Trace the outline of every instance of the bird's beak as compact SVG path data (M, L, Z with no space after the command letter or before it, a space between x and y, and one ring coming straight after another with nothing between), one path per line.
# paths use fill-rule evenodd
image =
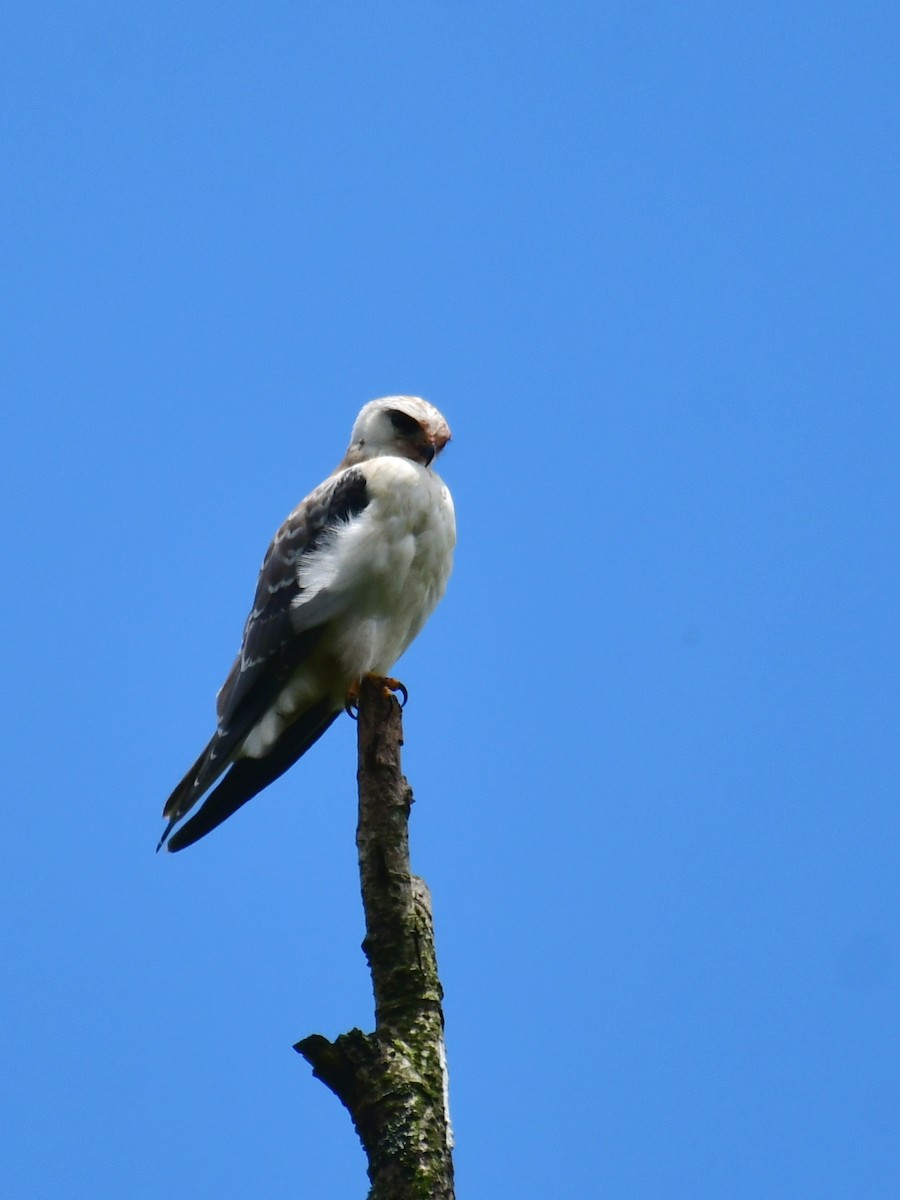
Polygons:
M441 432L428 436L422 446L422 454L425 467L429 466L435 457L445 446L450 439L449 429L446 433Z

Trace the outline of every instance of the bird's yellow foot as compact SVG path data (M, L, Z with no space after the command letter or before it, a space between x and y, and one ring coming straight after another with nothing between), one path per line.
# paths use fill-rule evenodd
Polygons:
M408 690L402 682L394 678L381 676L369 673L363 678L375 680L382 687L384 694L398 693L400 697L401 708L405 707L408 700ZM360 691L362 681L360 680L355 682L348 688L345 700L345 711L356 721L358 712Z
M385 692L396 693L400 695L400 703L401 709L405 707L408 701L408 691L405 685L400 681L391 677L384 677L380 680L383 685Z

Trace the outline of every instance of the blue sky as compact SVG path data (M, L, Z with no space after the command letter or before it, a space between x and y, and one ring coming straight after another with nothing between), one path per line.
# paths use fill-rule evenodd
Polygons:
M299 766L200 845L177 857L154 856L161 804L211 732L214 695L232 661L264 548L282 517L341 457L356 410L374 395L423 393L447 414L455 439L441 460L460 518L457 565L445 602L397 670L409 687L404 764L414 788L413 861L433 890L446 1009L459 1196L892 1200L898 1193L898 503L898 11L887 4L419 3L12 3L0 18L3 576L4 662L3 1072L1 1193L14 1197L364 1196L364 1161L345 1113L290 1048L299 1037L372 1025L355 862L355 730L342 720Z

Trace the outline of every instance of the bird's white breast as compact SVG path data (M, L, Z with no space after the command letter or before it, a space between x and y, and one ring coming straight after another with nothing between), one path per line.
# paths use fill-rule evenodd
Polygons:
M354 679L367 672L387 673L417 635L444 592L450 574L455 537L455 518L450 494L438 475L406 459L386 457L372 460L364 465L370 502L358 518L339 528L330 549L330 563L323 562L330 575L329 587L342 595L344 611L334 630L335 649L349 676Z

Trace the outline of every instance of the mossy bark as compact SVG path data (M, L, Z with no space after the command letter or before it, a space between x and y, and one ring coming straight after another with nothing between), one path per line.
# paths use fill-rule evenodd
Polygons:
M373 981L376 1029L370 1035L355 1029L331 1042L315 1033L294 1046L347 1108L366 1152L371 1186L368 1200L453 1200L452 1134L449 1120L446 1061L443 1036L442 991L436 964L430 895L425 883L410 872L408 821L413 794L399 766L402 737L401 707L383 679L365 678L360 689L358 712L358 772L359 814L357 841L366 929L363 945Z

